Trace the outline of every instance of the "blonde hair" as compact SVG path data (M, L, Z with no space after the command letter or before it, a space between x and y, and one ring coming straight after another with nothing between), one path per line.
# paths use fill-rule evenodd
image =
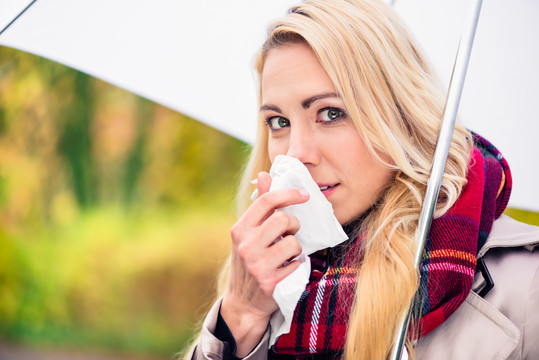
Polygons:
M395 170L395 175L385 188L378 202L354 232L364 237L363 249L357 260L358 271L356 292L351 310L344 354L346 359L384 359L389 356L397 328L397 321L406 310L418 287L418 279L413 262L417 224L435 147L444 105L444 95L436 79L404 25L389 6L378 0L309 0L291 9L288 15L278 20L270 27L268 37L257 58L256 69L261 77L266 57L270 50L294 43L305 43L313 50L344 102L348 114L354 121L358 131L370 152L388 167ZM466 175L471 149L471 135L457 124L454 132L435 215L440 216L455 202L466 182ZM268 171L270 163L267 151L267 129L259 118L257 139L243 178L238 196L238 209L241 214L250 204L249 196L254 188L249 182L261 171ZM228 270L224 269L219 285L221 294L226 287Z

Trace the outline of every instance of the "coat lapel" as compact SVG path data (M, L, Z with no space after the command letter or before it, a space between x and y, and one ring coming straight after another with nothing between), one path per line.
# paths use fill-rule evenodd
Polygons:
M490 359L511 359L513 353L519 342L520 332L516 326L507 318L491 305L484 300L472 291L463 303L442 325L419 341L416 348L417 359L457 359L461 360Z
M457 359L461 360L490 359L509 359L518 358L516 349L520 342L520 332L518 327L509 319L488 302L472 291L467 297L465 301L444 323L431 333L420 339L416 347L417 359ZM503 214L498 220L494 222L491 234L477 255L481 259L490 249L523 247L530 251L539 246L537 235L537 227L519 223ZM485 284L482 277L476 275L472 289L477 291Z

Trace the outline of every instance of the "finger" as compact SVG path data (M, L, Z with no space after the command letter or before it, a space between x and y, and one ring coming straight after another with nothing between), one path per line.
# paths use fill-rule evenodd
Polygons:
M276 285L293 272L300 266L302 262L298 260L294 260L286 265L272 270L271 273L267 273L267 275L259 278L255 276L255 280L258 285L258 287L265 295L270 295L274 292Z
M258 256L254 256L248 259L245 259L244 263L248 272L257 279L273 279L276 273L281 267L286 266L295 258L301 254L301 246L297 239L293 235L288 235L279 240L264 252L260 252Z
M258 230L260 232L259 239L261 246L270 247L278 238L296 234L300 228L299 220L293 215L280 211L276 211L263 222Z
M291 235L289 235L284 237L273 245L271 246L267 261L270 268L277 268L286 267L285 263L293 262L292 260L301 254L302 248L297 238Z
M282 266L273 270L264 277L256 281L259 285L259 289L265 294L270 296L272 295L278 283L288 276L293 272L300 266L302 262L298 260L294 260L285 266Z
M270 175L266 172L260 172L258 175L257 179L258 189L258 194L259 196L269 191L271 184L272 180Z
M252 220L258 225L262 223L278 209L292 205L304 203L309 200L309 195L307 191L294 189L281 189L283 190L278 190L267 192L259 197L251 207L250 215Z
M275 271L291 260L300 255L302 249L298 240L293 235L287 235L273 244L268 248L263 249L257 246L251 246L254 244L242 244L239 249L238 253L242 262L245 266L248 273L258 279L273 278Z
M278 268L275 274L275 284L274 289L277 284L278 283L288 276L293 272L300 266L302 262L298 260L293 260L295 261L291 261L288 265Z
M235 249L243 263L245 263L252 270L249 272L269 271L283 264L283 262L298 255L302 251L299 244L293 236L292 238L296 242L289 245L279 245L274 249L271 248L280 241L284 244L288 244L290 240L282 241L289 236L296 233L300 227L299 221L295 216L279 211L273 214L267 221L248 236L237 242L237 248ZM283 246L288 246L288 249L284 249Z

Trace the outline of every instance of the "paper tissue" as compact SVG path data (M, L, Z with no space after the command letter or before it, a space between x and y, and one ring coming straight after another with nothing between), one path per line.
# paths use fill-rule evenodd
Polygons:
M289 332L293 317L294 310L308 282L310 274L310 258L306 256L319 250L338 245L348 238L335 216L331 204L322 193L312 178L307 168L297 159L289 156L279 155L275 159L270 170L272 180L270 191L289 188L309 191L310 197L307 202L286 207L277 211L284 211L297 217L300 223L300 229L295 235L302 247L302 253L297 259L302 263L294 272L277 284L272 296L279 306L279 310L274 313L270 321L271 328L270 339L270 347L274 344L279 336Z

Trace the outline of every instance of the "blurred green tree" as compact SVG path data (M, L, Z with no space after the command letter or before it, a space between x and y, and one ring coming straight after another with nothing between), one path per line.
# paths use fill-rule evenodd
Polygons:
M180 349L192 332L194 324L213 294L212 280L228 248L228 230L233 219L230 203L233 199L239 172L249 147L240 141L176 112L64 66L17 50L0 47L0 340L95 348L110 348L170 355Z
M88 75L78 72L73 72L73 85L71 95L71 99L59 113L57 121L59 138L58 141L58 151L60 156L64 158L67 166L75 196L80 207L84 209L95 205L97 201L96 196L96 184L92 146L92 136L91 131L93 122L94 102L91 80Z

